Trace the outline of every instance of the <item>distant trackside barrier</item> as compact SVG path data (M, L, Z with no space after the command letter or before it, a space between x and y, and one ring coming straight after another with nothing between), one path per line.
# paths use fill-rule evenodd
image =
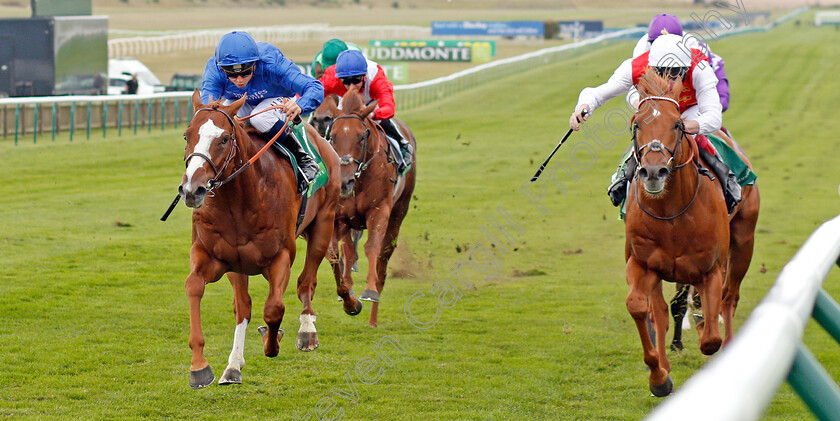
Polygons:
M53 138L62 131L69 130L71 141L78 130L84 129L86 137L90 137L91 129L101 129L103 138L113 129L120 135L126 128L136 133L140 129L164 128L169 124L175 127L188 120L191 107L189 100L190 92L171 92L149 95L36 97L32 98L0 98L0 130L4 139L14 136L15 143L31 134L33 143L47 135ZM613 31L587 40L541 50L485 64L432 80L395 87L395 96L400 110L408 110L438 101L448 96L510 75L575 57L624 39L636 39L648 30L643 27ZM263 28L245 28L259 40L284 43L294 40L340 38L398 39L429 38L429 29L409 26L331 27L324 25L305 25L292 32L289 27ZM167 34L156 37L143 47L139 47L131 41L140 38L123 38L109 41L109 56L115 56L180 51L197 47L214 47L223 31L193 31L187 34L179 33ZM723 32L720 36L757 31L765 31L808 9L803 7L763 27L736 28Z

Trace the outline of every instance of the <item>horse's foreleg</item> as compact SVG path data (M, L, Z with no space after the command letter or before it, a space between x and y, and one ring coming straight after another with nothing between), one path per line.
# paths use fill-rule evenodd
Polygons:
M662 282L657 282L652 291L649 299L650 303L650 307L652 311L653 325L656 335L656 347L659 357L660 364L666 371L670 372L670 364L667 358L665 345L667 332L669 326L668 305L664 299Z
M343 279L343 269L341 261L338 256L339 244L339 238L347 234L348 227L342 223L336 222L333 234L328 251L328 255L332 265L333 272L335 277L337 294L342 302L345 312L349 315L354 316L359 314L362 309L362 303L353 292L351 287L346 284Z
M369 324L374 327L378 326L378 307L381 291L377 287L379 280L377 268L377 263L383 247L384 240L388 225L389 220L390 208L382 205L377 211L370 213L367 218L368 239L365 245L365 253L369 261L368 274L366 280L366 286L360 298L364 300L372 301Z
M203 250L193 247L190 253L190 265L192 269L185 282L185 287L190 309L190 331L189 344L192 354L189 385L193 388L200 388L208 386L214 381L215 377L210 366L203 353L205 342L202 331L201 320L200 303L203 296L206 284L217 281L223 273L222 266L220 262L211 259Z
M701 297L704 320L703 324L698 324L700 349L703 354L710 355L716 352L720 348L722 341L718 321L721 305L721 294L723 279L722 267L717 266L707 275L705 281L701 284L694 285L699 292Z
M269 292L264 307L264 320L268 326L264 329L260 329L264 344L264 352L267 357L275 357L279 352L279 342L282 337L283 333L280 327L285 311L285 306L283 302L283 296L287 287L290 275L291 257L290 253L294 251L294 242L291 247L287 247L281 250L278 256L269 266L263 274L269 283Z
M684 348L681 340L682 332L682 322L687 312L688 294L690 288L689 284L678 284L676 286L676 293L670 303L671 312L675 325L675 329L671 346L672 351L682 351Z
M645 364L650 368L649 381L650 390L656 396L667 396L673 389L673 384L666 368L661 365L659 357L650 337L647 325L648 311L648 299L656 284L660 282L658 275L641 266L632 255L627 262L626 275L630 290L626 299L627 308L636 325L642 344Z
M251 318L251 298L248 291L248 276L229 271L227 275L234 292L233 304L236 322L233 345L228 361L228 366L219 380L219 385L232 384L241 384L242 378L241 371L245 364L244 355L244 346L247 326Z

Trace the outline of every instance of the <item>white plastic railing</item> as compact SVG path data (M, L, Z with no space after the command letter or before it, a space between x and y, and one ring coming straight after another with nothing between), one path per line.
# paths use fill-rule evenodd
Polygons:
M755 309L729 345L695 374L669 398L652 412L648 421L709 421L747 421L759 419L790 371L796 350L813 310L816 297L830 269L835 265L840 254L840 215L824 224L815 231L781 272L770 291Z
M331 38L354 40L361 39L423 39L431 36L431 28L423 27L394 25L380 26L344 26L332 27L326 24L311 24L307 25L292 25L268 27L235 28L248 32L258 41L283 45L293 42L318 41L325 41ZM184 32L165 32L160 35L110 39L108 43L109 57L114 58L118 57L179 52L203 49L214 50L220 37L234 29L216 29Z

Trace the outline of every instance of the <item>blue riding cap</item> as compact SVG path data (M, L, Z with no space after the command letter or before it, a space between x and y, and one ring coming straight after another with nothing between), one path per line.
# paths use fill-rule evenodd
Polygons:
M260 59L258 45L248 32L234 31L222 36L216 49L215 58L217 65L222 66L233 66L251 63Z
M336 77L342 78L367 74L367 61L361 51L353 50L344 50L338 56L336 62Z

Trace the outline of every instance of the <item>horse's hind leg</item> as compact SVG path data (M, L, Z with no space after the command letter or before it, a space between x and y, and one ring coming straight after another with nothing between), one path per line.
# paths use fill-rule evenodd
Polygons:
M374 212L369 213L366 223L368 231L368 237L365 247L365 253L368 259L369 264L368 273L366 280L366 286L360 298L363 300L373 301L369 325L376 327L378 324L377 313L380 296L380 292L377 287L379 283L379 277L377 267L377 263L383 247L385 235L388 227L390 212L391 208L383 206L378 209Z
M312 302L317 284L317 271L327 252L333 237L333 229L335 217L333 212L322 210L308 229L308 236L306 258L303 270L298 279L297 294L302 304L302 311L300 317L301 324L296 343L297 349L303 351L312 351L319 347L319 342L315 325L316 316L312 306Z
M675 328L671 348L674 351L682 351L684 348L683 344L681 340L682 334L682 322L687 312L688 294L690 288L689 284L678 284L676 286L676 293L670 302L671 313L674 320L674 324Z
M754 233L758 215L757 190L747 194L755 194L755 199L747 195L748 199L743 203L741 208L730 223L730 252L728 260L727 276L723 288L723 297L721 312L724 319L725 338L724 346L733 338L733 321L740 294L740 285L750 265L754 248Z
M699 343L701 352L705 355L712 355L719 349L722 343L719 327L717 320L720 313L721 301L721 294L723 279L723 269L718 266L713 269L706 277L705 281L701 284L696 284L695 288L699 291L703 305L704 322L697 325L700 334Z
M659 276L655 273L644 268L632 256L627 260L626 275L630 290L626 299L627 308L636 325L641 341L643 349L644 361L650 370L649 377L649 386L652 393L657 397L667 396L673 389L673 383L666 368L663 364L651 340L647 325L648 313L648 299L656 284L660 282ZM661 299L661 304L654 301L656 306L664 304L664 299ZM664 346L664 338L660 336L660 340Z
M282 337L282 331L280 327L285 311L285 305L283 302L283 297L289 281L292 256L294 249L293 239L290 244L281 250L279 254L264 272L263 274L269 283L269 292L264 307L264 321L268 324L266 328L260 330L264 343L264 352L267 357L275 357L279 352L279 342Z
M387 275L387 269L389 261L396 248L399 231L403 220L407 212L408 208L410 195L404 195L395 205L391 212L389 224L384 236L382 245L382 249L377 260L377 281L376 285L377 291L381 294L383 290ZM371 325L378 324L378 302L373 302L371 310Z
M233 304L236 322L233 345L228 361L228 365L218 383L221 385L232 384L241 384L242 378L241 371L245 364L244 355L244 346L246 329L251 317L251 298L248 292L248 276L232 272L228 272L228 278L233 288L234 294Z

